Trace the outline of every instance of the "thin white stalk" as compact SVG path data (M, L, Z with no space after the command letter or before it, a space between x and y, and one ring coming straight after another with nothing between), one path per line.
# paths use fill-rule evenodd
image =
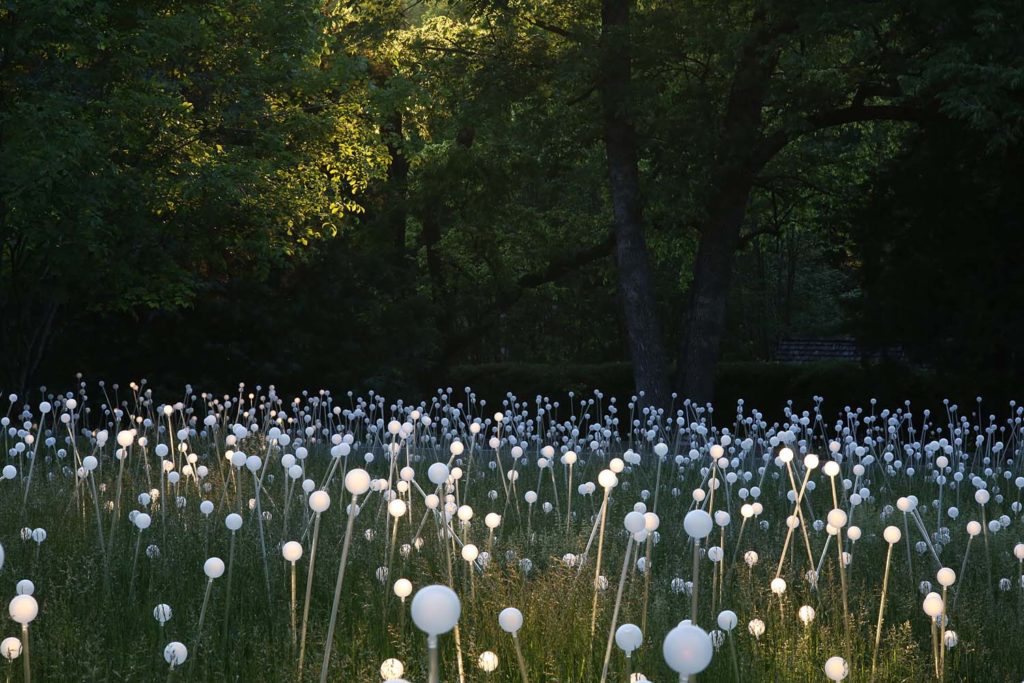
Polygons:
M358 495L354 495L348 508L348 517L341 558L335 589L324 654L320 676L320 683L326 683L330 657L333 647L334 633L344 577L355 519L358 513L357 509Z
M633 542L632 533L628 540L613 610L611 622L602 669L601 683L606 683L611 654L617 622L627 571L631 557L631 553Z

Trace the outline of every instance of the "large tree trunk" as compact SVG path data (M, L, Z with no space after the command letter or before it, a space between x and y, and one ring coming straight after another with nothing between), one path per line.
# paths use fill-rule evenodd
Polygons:
M768 47L779 32L767 26L763 5L754 14L751 30L739 56L735 70L724 117L717 164L711 175L713 185L699 241L685 323L682 331L675 384L682 396L700 402L713 400L715 376L725 325L726 308L734 259L755 176L765 161L758 156L762 141L762 111L769 81L778 56L777 50Z
M601 93L604 116L604 132L615 238L615 257L618 274L618 288L624 315L637 393L644 392L642 403L663 407L668 407L669 395L666 356L656 313L653 280L645 242L634 126L629 116L631 74L629 40L629 0L602 0L601 61Z
M718 199L703 227L695 261L689 303L677 371L680 394L695 401L704 402L713 400L716 369L725 327L726 311L734 258L738 244L750 191L752 177L740 174L718 193Z

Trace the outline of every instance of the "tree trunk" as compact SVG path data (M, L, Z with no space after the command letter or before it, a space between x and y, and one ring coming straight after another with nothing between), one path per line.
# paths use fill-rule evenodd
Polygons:
M392 249L399 258L404 259L406 247L407 203L408 190L409 162L402 148L402 143L404 136L402 112L396 110L387 119L382 128L382 133L387 141L387 147L391 160L388 170L387 189L385 195L387 204L384 208L386 215L386 225L391 237Z
M726 311L734 258L738 243L751 187L752 176L741 174L719 193L719 204L714 208L704 225L695 261L687 316L677 373L681 396L698 402L712 401L714 394L716 368L725 327Z
M715 376L725 325L726 308L734 259L755 176L766 161L758 156L763 141L762 110L771 76L779 51L766 49L781 30L768 27L763 5L754 14L751 30L739 56L724 116L717 164L711 175L712 189L698 245L686 318L682 331L675 384L682 396L698 402L712 401L714 394Z
M629 116L631 77L629 38L629 0L602 0L601 61L602 82L600 87L603 109L604 133L615 238L615 258L618 275L618 289L623 310L637 393L644 392L641 403L663 407L669 406L667 361L655 308L656 300L651 269L645 242L634 126Z

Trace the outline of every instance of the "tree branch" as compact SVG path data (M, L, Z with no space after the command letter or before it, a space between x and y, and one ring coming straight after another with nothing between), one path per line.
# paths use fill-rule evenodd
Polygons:
M760 170L778 153L791 142L804 135L837 126L873 121L899 121L923 124L929 116L925 109L908 105L854 105L828 110L811 115L797 128L779 130L765 137L755 154L753 160L755 170Z
M530 23L535 27L554 34L574 42L579 42L578 38L574 36L567 30L557 26L535 19L530 19Z

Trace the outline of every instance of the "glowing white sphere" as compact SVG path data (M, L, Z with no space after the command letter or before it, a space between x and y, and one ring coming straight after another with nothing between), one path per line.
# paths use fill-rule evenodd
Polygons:
M412 618L417 628L431 636L436 636L450 631L457 624L461 610L461 604L457 595L448 587L441 585L431 585L420 589L413 598L411 606L411 612Z
M495 671L498 665L498 657L493 651L485 651L478 657L478 665L480 669L486 673L491 673Z
M754 618L748 624L748 632L756 638L758 638L765 633L765 624L762 619Z
M236 513L231 513L226 517L225 522L226 527L231 531L236 531L242 527L243 521L242 517Z
M329 509L331 502L330 496L326 491L318 490L311 493L309 496L308 502L310 509L317 513L322 513Z
M282 555L286 561L293 562L293 563L299 560L303 554L303 547L299 542L293 541L287 541L282 547Z
M0 655L2 655L4 659L11 661L20 656L22 652L22 644L19 638L13 637L8 637L0 641Z
M738 620L736 613L731 610L724 610L717 616L717 623L720 629L724 631L731 631L736 627Z
M902 536L902 532L897 526L889 526L884 529L883 536L886 542L890 544L894 544L900 541Z
M394 583L393 590L396 596L403 600L411 595L413 587L411 582L405 578L400 578Z
M164 660L173 667L179 666L187 660L188 652L187 647L182 643L178 641L173 641L166 646L164 650Z
M498 617L499 625L506 632L514 635L521 629L524 619L521 611L514 607L509 607L504 609L500 612Z
M435 485L439 486L447 480L449 476L449 468L443 463L433 463L428 469L427 475L429 480Z
M615 634L615 641L618 647L624 652L627 657L642 644L643 636L640 628L634 624L626 623L617 628Z
M607 490L616 486L618 482L618 479L615 473L609 469L601 471L598 476L598 484L603 488Z
M358 468L349 471L345 477L344 484L347 491L352 495L363 495L370 489L370 476L367 471Z
M146 513L140 513L135 516L134 521L135 526L141 531L149 528L152 522L152 519L150 515Z
M30 595L18 595L9 602L9 614L12 620L22 625L26 625L32 622L38 614L38 604L34 597Z
M400 660L393 658L389 658L383 661L380 668L381 678L385 680L392 680L400 678L404 672L404 666Z
M956 580L956 573L952 568L944 567L937 571L937 580L940 585L947 588L953 585Z
M676 672L687 676L699 673L709 665L713 655L714 649L710 636L702 629L685 621L667 634L663 643L663 656L669 667Z
M479 551L476 545L472 544L465 544L461 550L461 555L464 560L468 562L473 562L479 557Z
M835 528L840 529L846 525L847 521L847 516L846 512L839 508L835 508L828 513L827 518L828 523Z
M845 659L839 656L835 656L828 659L824 666L824 670L827 677L833 681L841 681L845 679L849 672L849 666Z
M646 527L646 523L644 515L639 512L634 511L629 513L625 516L624 523L625 528L631 533L635 534L645 529Z
M710 515L702 509L694 509L687 513L684 519L684 529L689 536L696 539L702 539L708 536L712 530L713 526L713 521Z
M407 505L403 500L395 498L388 505L388 513L393 517L397 519L403 517L407 511Z
M935 592L929 592L926 596L923 602L923 610L928 616L934 618L942 614L944 606L941 596Z
M218 557L209 557L204 563L204 574L210 579L216 579L221 577L225 571L225 563Z

